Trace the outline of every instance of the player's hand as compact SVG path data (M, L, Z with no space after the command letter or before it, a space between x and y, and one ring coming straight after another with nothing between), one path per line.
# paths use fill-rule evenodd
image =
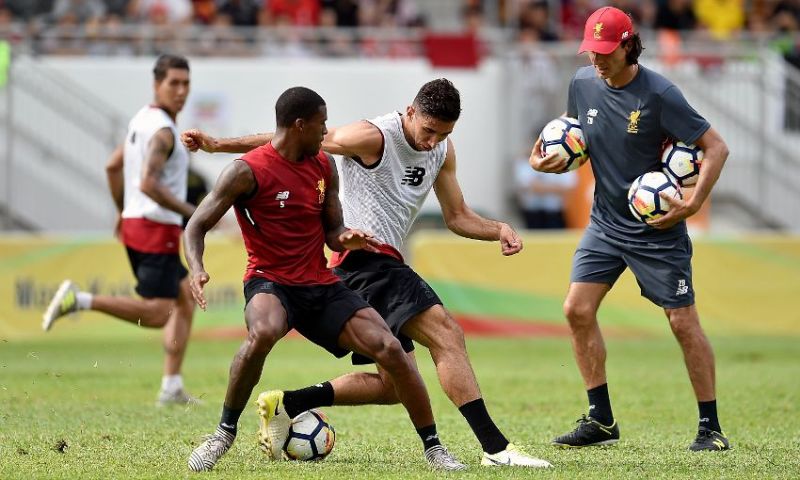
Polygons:
M668 229L696 213L697 209L682 199L677 197L672 197L662 190L659 194L660 198L669 204L669 211L662 217L655 219L648 219L647 223L651 226L658 229Z
M362 249L369 252L375 253L379 253L377 247L382 244L371 234L357 229L349 229L339 235L338 240L345 249L350 250L357 250Z
M548 173L563 173L567 167L567 160L558 156L556 152L550 154L545 157L541 157L541 139L537 138L529 158L529 165L535 170Z
M198 149L210 153L214 153L215 139L212 137L197 129L185 130L181 135L181 141L187 149L195 153Z
M203 271L195 273L192 273L190 279L190 288L195 301L201 309L205 311L207 307L207 302L204 295L204 286L210 281L210 277L208 273Z
M504 256L508 256L513 255L519 252L523 249L523 242L515 230L509 224L502 224L500 231L500 239L501 251Z

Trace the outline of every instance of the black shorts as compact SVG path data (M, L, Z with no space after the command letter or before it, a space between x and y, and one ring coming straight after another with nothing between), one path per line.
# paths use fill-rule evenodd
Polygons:
M342 264L334 270L346 286L354 291L370 304L384 319L393 333L400 341L405 351L410 352L415 349L412 340L400 332L403 325L416 315L436 305L441 305L442 301L429 285L412 269L401 261L387 255L359 251L349 252ZM369 358L353 353L353 364L374 363Z
M346 356L350 351L340 347L338 341L342 329L346 323L358 310L371 307L368 303L340 282L328 285L298 286L288 286L276 283L264 278L252 278L244 283L245 306L258 293L274 294L278 298L286 311L288 326L296 330L309 340L325 349L338 358Z
M137 283L135 290L139 295L145 298L165 298L176 299L179 295L179 284L189 273L181 262L178 254L162 254L144 253L126 246L128 257Z

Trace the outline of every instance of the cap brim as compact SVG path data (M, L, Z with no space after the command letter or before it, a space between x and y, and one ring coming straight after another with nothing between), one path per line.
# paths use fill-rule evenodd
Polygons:
M578 54L580 54L588 51L604 55L609 54L615 50L619 46L621 42L608 41L594 40L584 40L581 44L579 48Z

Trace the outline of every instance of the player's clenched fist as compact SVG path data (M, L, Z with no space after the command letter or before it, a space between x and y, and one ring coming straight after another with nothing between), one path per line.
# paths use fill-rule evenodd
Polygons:
M214 138L196 129L191 129L183 132L181 135L181 141L187 149L193 152L200 150L211 153L214 153Z

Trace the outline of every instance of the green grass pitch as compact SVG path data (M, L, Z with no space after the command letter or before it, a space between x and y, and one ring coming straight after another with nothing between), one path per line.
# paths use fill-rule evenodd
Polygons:
M210 433L218 420L230 363L239 342L227 340L199 340L191 343L184 374L189 390L203 399L202 406L155 409L162 357L157 333L140 334L126 329L127 337L78 339L57 337L0 341L0 479L216 478L237 479L295 478L366 479L459 478L795 478L800 476L800 351L797 338L711 337L717 356L718 397L722 424L734 448L722 453L691 453L686 450L696 429L696 407L677 343L668 337L608 340L608 372L614 410L620 424L622 439L615 447L562 451L547 444L554 435L565 432L586 408L585 396L567 339L468 339L468 345L489 410L508 437L534 455L550 460L556 467L548 472L481 468L479 446L462 417L440 390L427 352L418 349L418 361L429 388L441 437L453 453L471 467L465 473L445 474L429 472L422 457L421 444L401 406L339 407L325 409L337 431L337 442L331 457L320 463L268 463L255 444L256 416L252 402L243 416L237 442L212 473L191 474L186 466L188 455L204 434ZM350 362L334 359L304 340L288 339L279 343L269 358L258 389L301 387L348 371Z

